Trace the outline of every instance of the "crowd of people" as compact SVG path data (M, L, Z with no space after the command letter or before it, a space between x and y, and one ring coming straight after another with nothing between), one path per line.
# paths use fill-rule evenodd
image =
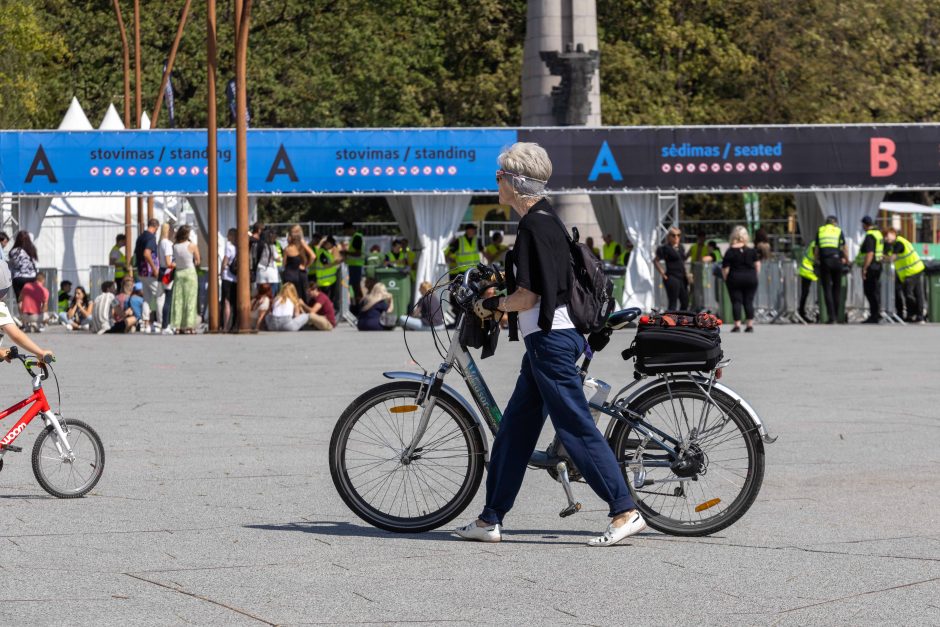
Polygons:
M359 330L370 331L403 326L415 330L443 327L443 307L429 282L419 285L420 298L405 311L395 311L395 302L386 285L364 271L368 268L397 268L416 278L418 255L403 236L393 239L387 253L375 244L367 252L363 234L347 221L340 236L312 234L308 239L298 224L283 234L258 222L251 228L248 245L251 287L250 325L253 330L292 331L307 329L330 331L336 326L344 288L338 269L344 263L348 272L349 308ZM127 260L125 234L118 234L108 256L115 280L102 283L98 297L92 299L84 286L61 281L53 314L45 276L37 270L38 255L28 231L17 231L7 255L22 330L39 333L50 319L70 330L103 333L132 333L193 334L202 328L208 312L200 309L198 269L202 261L190 225L176 226L151 219L135 242L131 259ZM687 263L710 262L728 289L734 321L731 332L754 332L755 300L762 263L771 257L770 239L762 228L755 233L752 245L746 228L734 227L725 252L701 231L688 249L682 243L682 231L671 227L664 243L656 249L653 264L665 287L668 310L689 310L692 278ZM860 266L871 313L868 324L881 321L880 278L883 262L894 259L897 276L896 310L908 321L924 322L924 266L911 243L891 228L882 233L867 215L862 222L866 235L855 263ZM797 268L800 278L799 315L806 321L844 322L844 316L827 314L841 310L841 278L849 266L845 237L832 215L805 248ZM493 233L485 246L472 222L450 241L443 254L451 279L478 262L504 264L509 248L500 232ZM223 331L234 331L237 326L237 230L230 229L221 255L219 317ZM598 258L614 266L626 266L633 247L616 242L611 234L604 234L599 248L589 236L585 242ZM805 312L810 288L821 280L820 316L814 320ZM0 231L0 259L10 238Z

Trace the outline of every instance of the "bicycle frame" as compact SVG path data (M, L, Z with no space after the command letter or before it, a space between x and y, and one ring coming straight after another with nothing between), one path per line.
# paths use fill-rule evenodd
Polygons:
M617 421L625 422L643 437L643 443L636 453L637 458L648 444L652 443L669 456L663 460L644 460L643 465L668 467L688 445L645 422L642 416L629 409L630 401L651 389L664 385L668 388L671 382L690 381L695 384L710 398L712 390L719 390L730 397L748 413L754 425L765 442L772 443L776 438L770 436L757 413L739 395L717 381L714 371L708 377L694 373L675 375L659 375L653 378L640 377L618 391L613 401L601 404L589 402L590 409L608 416L611 420L604 433L608 440ZM426 386L419 392L417 400L423 411L413 438L402 454L402 460L413 455L425 433L438 395L443 390L457 399L469 412L482 430L483 425L475 412L470 411L470 406L456 391L443 383L444 378L456 364L489 431L495 437L502 418L502 414L478 367L469 352L460 342L460 331L468 314L461 312L446 356L434 376L405 372L387 372L383 375L391 379L418 380ZM488 447L484 436L484 443L488 460ZM546 463L554 465L555 461L546 459ZM594 379L597 383L606 386L604 382ZM730 359L718 366L728 365ZM725 412L725 422L729 418Z
M56 445L60 453L63 453L61 447L64 442L65 453L71 457L72 451L59 422L49 404L41 385L41 376L36 374L33 378L33 392L29 397L15 404L0 412L0 421L29 405L26 411L0 441L0 460L8 450L10 446L25 429L28 424L37 416L42 415L46 427L50 425L57 431L58 439Z

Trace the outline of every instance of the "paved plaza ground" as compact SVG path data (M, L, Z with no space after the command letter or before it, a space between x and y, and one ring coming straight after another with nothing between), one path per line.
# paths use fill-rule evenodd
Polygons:
M344 327L332 333L178 337L99 337L50 331L38 338L58 352L63 414L92 423L104 440L108 459L103 479L90 495L77 501L48 498L32 477L28 453L8 454L0 479L0 624L378 624L427 623L650 625L700 624L940 624L940 325L857 327L759 327L756 334L725 336L725 353L735 359L723 380L750 401L780 440L767 447L767 471L758 501L741 521L715 536L688 540L649 531L614 549L589 549L583 543L605 527L605 506L581 483L574 487L586 510L562 520L563 490L545 473L530 470L500 545L461 542L445 530L403 537L371 528L352 515L334 491L328 468L328 442L338 414L362 391L383 382L382 370L411 369L400 332L361 334ZM499 402L508 399L522 350L503 338L497 355L481 364ZM633 336L624 331L596 361L592 372L611 383L625 382L631 373L618 354ZM26 395L29 383L19 366L1 366L5 405ZM417 358L427 366L437 365L429 335L410 335ZM28 450L40 428L36 421L16 443ZM482 492L457 523L472 519L482 504Z

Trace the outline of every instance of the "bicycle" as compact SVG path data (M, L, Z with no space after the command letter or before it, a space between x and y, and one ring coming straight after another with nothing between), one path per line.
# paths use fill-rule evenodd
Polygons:
M15 346L10 348L9 358L21 361L32 380L32 395L0 412L0 421L27 406L26 411L0 441L0 471L3 467L4 455L9 452L22 452L22 448L12 444L35 417L42 416L45 427L36 440L32 450L32 468L37 481L46 492L58 498L81 498L96 486L102 475L105 461L104 447L98 434L83 421L62 418L59 412L52 412L41 383L49 378L52 360L48 354L43 361L36 356L20 354Z
M496 434L502 415L474 360L460 339L464 324L479 323L472 312L472 303L489 286L490 268L472 267L445 287L458 314L457 327L437 373L387 372L383 375L393 381L366 391L352 402L338 420L330 441L330 470L335 487L346 505L363 521L391 532L414 533L435 529L453 520L468 506L478 490L489 453L486 431ZM580 366L589 406L596 423L602 415L611 418L604 431L639 509L650 527L670 535L703 536L725 529L743 516L758 496L764 473L764 444L775 441L753 408L740 395L717 381L731 360L725 358L713 371L663 374L648 377L635 371L635 380L622 388L609 401L610 385L586 375L594 354L589 347ZM563 486L567 504L559 515L565 518L581 510L570 485L581 477L556 436L546 449L534 451L528 466L546 471ZM642 311L635 307L612 314L603 337L628 326ZM453 369L464 379L478 410L443 380Z

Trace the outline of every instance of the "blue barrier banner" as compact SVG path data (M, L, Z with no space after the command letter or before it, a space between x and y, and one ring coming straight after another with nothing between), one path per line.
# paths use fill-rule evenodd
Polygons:
M496 159L500 151L516 141L515 129L426 129L416 130L248 130L248 186L251 194L301 193L367 194L413 192L495 192ZM104 193L205 193L207 186L207 132L196 130L157 130L149 131L78 131L0 132L0 191L25 194ZM235 192L235 132L227 128L218 134L219 193Z
M250 194L352 194L496 192L495 172L498 153L516 141L534 141L547 148L554 171L547 188L553 193L800 191L816 189L940 189L940 124L900 124L896 125L481 129L426 129L248 130L248 186ZM106 193L173 193L200 194L206 191L206 132L202 130L157 130L149 131L0 131L0 191L25 194ZM219 132L219 192L235 192L235 132L229 129Z

